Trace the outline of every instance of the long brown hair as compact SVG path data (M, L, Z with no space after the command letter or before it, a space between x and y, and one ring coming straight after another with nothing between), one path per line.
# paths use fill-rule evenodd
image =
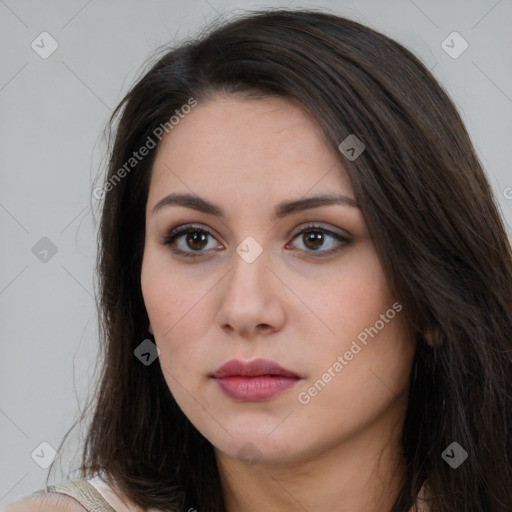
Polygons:
M363 154L353 161L340 153L388 280L402 306L417 347L410 382L409 400L401 444L407 464L401 489L390 512L407 512L424 484L428 483L428 500L431 512L511 512L512 501L512 251L489 186L461 118L449 97L421 62L397 42L356 22L328 13L309 10L269 10L250 13L211 28L204 35L164 52L128 93L111 117L112 142L102 210L97 266L102 354L101 374L93 401L94 411L83 449L81 473L85 478L101 472L138 506L184 511L192 507L202 512L225 511L213 448L179 409L165 382L159 362L145 366L134 355L134 349L150 334L140 284L145 232L145 209L155 149L113 184L112 179L140 147L192 97L200 103L218 93L252 92L295 99L316 119L334 148L353 133L367 146ZM454 470L441 455L455 441L469 454L466 460Z

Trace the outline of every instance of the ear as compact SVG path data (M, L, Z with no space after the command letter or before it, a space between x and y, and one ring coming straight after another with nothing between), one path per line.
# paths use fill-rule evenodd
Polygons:
M437 327L436 327L432 330L424 332L423 336L427 344L432 348L436 348L443 344L443 337L441 332L439 328Z

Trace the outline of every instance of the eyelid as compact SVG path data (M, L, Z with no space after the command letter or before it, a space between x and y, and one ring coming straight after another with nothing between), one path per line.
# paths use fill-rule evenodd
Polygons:
M196 224L185 224L177 226L171 229L158 239L158 242L162 245L169 245L182 235L195 231L204 232L217 240L217 236L210 229L202 225Z
M340 230L339 228L331 228L330 226L326 226L319 222L313 222L309 222L300 225L295 229L291 232L290 237L295 238L299 234L308 229L312 230L316 229L324 231L340 237L347 238L347 239L351 237L349 233L344 230ZM344 232L341 233L335 230L336 229Z
M326 256L337 252L352 241L352 236L344 230L344 234L338 232L317 222L310 222L297 226L288 237L291 243L301 234L304 232L317 230L323 232L337 240L341 246L336 248L325 251L300 251L315 257ZM209 235L218 241L216 235L208 228L203 225L193 223L191 224L183 224L171 229L158 240L161 245L167 245L171 247L174 242L183 235L194 231L203 232ZM185 251L175 248L171 248L174 253L188 257L202 258L209 251ZM289 243L285 246L288 247Z
M312 222L298 226L297 230L294 230L292 235L290 235L291 239L290 243L287 243L286 247L294 243L294 240L300 235L306 232L310 232L319 231L334 239L338 242L338 246L332 249L315 251L299 250L301 256L305 253L308 257L317 258L328 257L341 251L343 248L351 243L353 238L348 232L344 231L344 235L320 223Z

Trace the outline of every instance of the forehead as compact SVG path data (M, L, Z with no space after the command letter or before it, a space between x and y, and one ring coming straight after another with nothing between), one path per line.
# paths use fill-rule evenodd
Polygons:
M309 192L337 192L352 195L348 178L341 163L340 156L328 143L320 127L310 115L297 104L288 99L277 97L246 99L239 95L215 97L195 107L161 140L154 163L148 202L149 207L165 193L170 193L177 190L208 197L244 197L247 201L256 197L274 200L302 196Z

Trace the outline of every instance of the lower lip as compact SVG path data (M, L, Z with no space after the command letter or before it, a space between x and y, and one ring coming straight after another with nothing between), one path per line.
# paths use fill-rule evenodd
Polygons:
M250 377L234 376L215 379L220 388L226 395L235 400L246 402L257 402L267 400L292 387L298 382L299 378L280 376L268 376Z

